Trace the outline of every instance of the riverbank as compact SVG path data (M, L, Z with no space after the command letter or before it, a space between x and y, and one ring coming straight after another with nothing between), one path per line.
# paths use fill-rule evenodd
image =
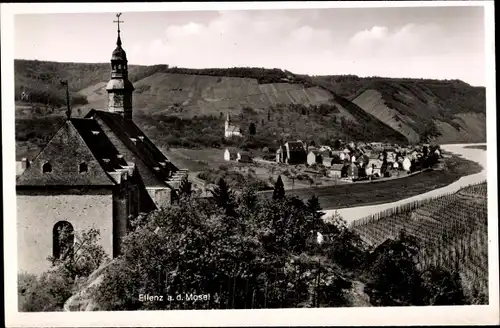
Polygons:
M438 196L449 193L455 192L465 186L487 180L486 171L486 151L476 148L469 148L473 145L443 145L442 149L455 155L451 158L458 159L455 168L447 176L456 178L446 184L440 186L435 188L429 189L424 186L412 186L412 190L417 190L421 187L422 192L413 195L409 197L400 197L397 201L381 202L378 204L361 205L356 207L340 206L335 210L331 209L324 210L326 220L336 211L340 214L345 221L349 223L367 216L398 206L412 202ZM402 184L400 187L402 193L404 193L404 187ZM442 171L428 172L431 173L445 173ZM430 176L421 174L414 177ZM443 183L446 179L441 180ZM482 145L480 144L474 146Z
M321 205L324 210L329 213L336 209L383 204L398 201L444 187L460 179L461 177L480 172L483 168L479 164L466 158L456 155L441 159L444 165L444 169L425 172L413 175L386 180L379 180L363 183L358 182L346 184L290 190L285 191L290 196L295 196L305 201L315 194L318 197ZM267 197L272 197L272 191L262 193Z

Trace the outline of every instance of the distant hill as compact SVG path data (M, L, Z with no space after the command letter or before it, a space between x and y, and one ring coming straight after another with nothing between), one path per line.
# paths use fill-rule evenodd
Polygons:
M324 142L336 138L373 141L410 142L429 140L440 142L482 142L486 141L485 126L485 88L472 87L462 81L445 81L378 78L360 78L356 76L305 76L278 69L249 68L205 69L172 68L167 65L142 66L130 65L129 76L136 89L134 93L134 118L157 142L167 145L188 146L221 144L222 129L225 113L230 112L235 121L245 129L251 123L256 124L262 144L282 138L312 139L316 142ZM33 132L30 126L56 126L64 114L65 92L59 81L68 79L74 116L85 115L90 108L103 109L106 105L105 86L110 77L110 64L63 63L22 60L15 60L16 117L18 142L29 142L35 138L40 146L46 137L38 134L51 134L49 130ZM23 98L23 91L30 99ZM43 118L43 124L35 122Z
M473 87L462 81L458 80L401 79L376 77L362 78L355 76L322 76L312 78L313 82L348 99L402 134L410 141L418 141L422 139L430 139L440 143L479 142L486 142L486 100L484 87Z

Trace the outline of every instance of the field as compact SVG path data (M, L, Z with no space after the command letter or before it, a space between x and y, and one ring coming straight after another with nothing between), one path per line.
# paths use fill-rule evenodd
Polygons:
M464 176L480 172L482 168L479 164L469 161L457 156L450 156L452 157L442 159L445 169L426 172L397 179L382 181L376 181L369 183L356 183L304 189L295 189L287 193L296 196L304 200L306 200L315 194L319 199L323 209L334 209L378 204L397 201L446 186ZM264 192L265 197L271 197L273 192Z
M294 166L282 165L273 162L261 161L257 159L252 163L240 163L233 161L225 161L223 157L225 149L209 148L196 149L176 148L162 149L164 153L177 167L190 170L190 178L195 177L201 172L206 172L216 170L231 171L245 175L250 174L270 187L273 186L278 176L281 175L286 190L297 188L309 188L313 185L335 185L343 182L331 178L319 177L313 174L305 172L306 168L305 165ZM299 177L292 180L289 176L293 176Z
M401 230L417 239L420 245L419 262L422 270L432 266L441 266L453 271L459 271L465 289L471 296L477 298L479 303L487 303L488 285L488 246L487 223L488 216L487 209L487 184L485 182L464 188L455 193L428 200L406 205L354 222L351 228L357 232L364 241L373 246L379 245L389 238L397 238Z

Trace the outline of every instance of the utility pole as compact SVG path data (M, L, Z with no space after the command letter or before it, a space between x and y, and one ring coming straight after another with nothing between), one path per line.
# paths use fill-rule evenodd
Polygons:
M60 81L61 85L62 85L66 87L66 94L67 108L66 115L69 120L71 117L71 111L70 104L69 91L68 80L62 80Z

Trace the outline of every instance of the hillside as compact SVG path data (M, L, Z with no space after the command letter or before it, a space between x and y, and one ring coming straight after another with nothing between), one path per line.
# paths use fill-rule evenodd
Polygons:
M313 82L331 91L343 96L405 136L410 142L417 142L422 139L426 139L441 143L449 143L486 142L486 100L484 87L473 87L459 80L444 81L419 79L393 79L377 77L365 78L360 78L356 76L321 76L312 78Z
M251 122L257 125L257 137L246 145L269 144L271 147L281 139L296 138L323 143L337 138L350 140L383 141L402 143L426 140L440 142L485 142L485 103L484 88L475 88L459 81L438 81L403 79L361 78L354 76L302 76L278 69L246 68L214 69L196 69L170 68L166 65L144 66L130 65L129 76L136 89L133 100L135 120L157 143L167 146L197 147L223 146L222 132L225 113L230 111L232 119L246 131ZM16 139L21 153L36 151L64 118L65 92L59 81L68 79L74 116L83 116L90 108L103 109L106 104L105 85L109 78L109 64L64 63L15 60L16 117ZM41 125L47 128L33 131L32 127ZM23 91L29 98L23 98Z

